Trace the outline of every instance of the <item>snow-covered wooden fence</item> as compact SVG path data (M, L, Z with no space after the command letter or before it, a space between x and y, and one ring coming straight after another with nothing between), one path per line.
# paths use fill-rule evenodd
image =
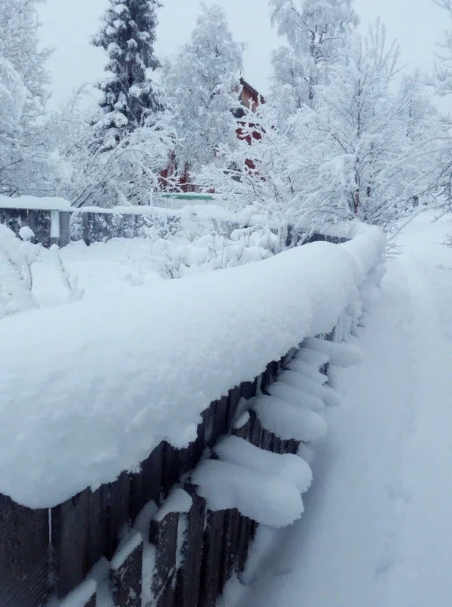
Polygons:
M54 244L63 247L68 245L71 241L82 240L88 245L118 237L132 238L142 235L144 230L151 227L157 227L171 229L171 225L178 221L176 217L172 217L170 213L165 214L142 209L117 209L113 210L105 209L78 209L2 208L0 199L0 222L10 228L14 233L18 235L22 227L27 226L34 232L34 242L41 244L47 248Z
M263 427L256 412L243 403L259 393L265 393L294 355L293 350L282 361L270 363L264 373L253 382L246 382L232 389L227 396L213 403L203 414L203 421L198 427L198 438L186 449L178 450L163 441L142 464L140 471L134 474L124 473L113 483L103 485L93 493L89 488L52 509L29 509L0 494L0 606L5 607L42 607L53 593L62 599L75 590L68 605L93 607L97 604L95 576L83 583L92 568L103 559L108 568L115 607L142 607L142 572L150 563L143 563L143 537L136 532L120 545L122 533L134 523L151 499L160 510L148 523L146 532L153 548L154 570L149 588L143 591L153 597L155 606L213 607L231 575L243 571L251 542L257 527L257 522L240 514L237 508L211 512L190 479L190 473L200 461L206 448L214 449L220 438L228 434L241 437L257 447L275 453L297 453L300 442L294 439L284 440ZM192 498L187 507L180 505L172 490L177 484ZM237 419L239 405L244 414ZM185 527L185 534L181 538L181 526Z
M28 197L21 199L14 199L0 196L0 224L6 225L17 235L25 225L34 232L34 242L49 248L53 243L63 248L73 241L83 241L88 245L97 242L104 242L113 238L125 238L144 237L151 231L164 238L180 230L185 230L188 222L190 231L194 223L199 223L206 233L214 232L221 236L229 237L235 229L252 225L258 227L266 224L267 220L255 216L250 224L246 215L234 214L214 205L200 205L188 206L183 209L172 209L161 207L116 207L112 209L106 209L91 207L77 209L70 206L67 201L56 198L43 199ZM303 235L290 227L273 226L274 233L284 232L286 247L292 246L302 240L307 243L323 240L335 243L342 243L345 239L323 234Z
M0 454L0 512L0 607L43 607L52 595L66 607L213 606L231 575L242 573L258 523L284 527L302 515L302 495L312 481L308 464L294 453L327 430L321 413L325 406L338 404L339 396L328 382L325 366L356 363L356 350L335 344L354 331L382 275L384 237L375 229L356 226L352 240L341 245L318 243L289 250L262 262L205 274L188 281L165 281L153 287L152 298L129 294L124 326L114 325L117 309L93 302L46 316L48 325L47 360L36 359L42 342L42 326L26 323L24 348L0 349L0 380L2 384L0 422L4 444ZM7 344L17 344L19 327L9 322L1 333Z
M29 197L14 199L0 196L0 223L6 225L17 235L25 225L34 232L34 242L42 245L47 248L54 244L63 247L74 241L82 240L88 245L97 242L104 242L113 238L131 238L145 236L149 229L158 230L162 238L176 230L181 222L181 211L165 208L161 206L119 207L108 209L92 207L78 209L70 206L67 201L55 198L41 199ZM234 229L242 225L235 215L223 210L219 207L198 205L186 208L185 217L191 213L202 221L207 219L214 224L216 232L229 236ZM168 203L163 199L161 204Z

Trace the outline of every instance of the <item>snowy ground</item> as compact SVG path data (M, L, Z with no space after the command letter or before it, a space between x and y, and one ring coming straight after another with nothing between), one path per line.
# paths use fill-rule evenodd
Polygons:
M388 272L382 284L380 300L366 321L366 329L356 341L364 351L364 364L343 374L341 381L346 393L343 407L329 412L329 434L317 447L313 464L314 485L305 498L305 513L301 521L282 531L273 532L262 527L243 585L232 583L225 598L225 606L272 607L279 605L286 607L448 607L452 604L452 292L452 250L441 245L452 228L450 219L431 224L431 214L417 217L400 239L401 256L388 262Z

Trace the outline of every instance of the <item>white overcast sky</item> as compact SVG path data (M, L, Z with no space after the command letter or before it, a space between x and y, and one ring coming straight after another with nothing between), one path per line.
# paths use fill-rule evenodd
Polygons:
M89 44L90 38L98 28L101 16L108 4L108 0L46 0L46 4L39 9L42 25L40 36L42 43L56 49L48 64L52 77L52 93L51 108L55 107L70 96L71 92L85 82L94 82L102 77L106 57L104 51L93 47ZM389 38L398 38L402 51L401 63L409 63L410 67L419 67L424 71L430 71L434 62L435 43L443 40L445 29L452 26L446 13L433 4L433 0L355 0L355 8L361 18L361 29L366 28L379 15L387 25ZM237 41L247 43L248 49L245 54L245 78L264 94L268 89L271 70L270 60L272 51L280 42L270 25L267 0L215 0L226 9L231 27ZM159 21L156 50L159 56L175 53L180 45L187 41L194 26L199 7L199 0L162 0L164 7L158 11ZM207 0L206 4L213 4L213 0ZM452 104L448 99L446 107Z

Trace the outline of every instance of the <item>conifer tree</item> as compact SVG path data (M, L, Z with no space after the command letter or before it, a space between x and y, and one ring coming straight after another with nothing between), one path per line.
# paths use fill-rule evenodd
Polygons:
M154 53L155 32L157 24L156 9L161 6L158 0L110 0L110 6L104 14L102 27L93 40L93 46L101 47L107 52L109 60L104 70L112 75L98 85L104 96L100 103L105 115L97 124L104 134L103 146L107 149L112 147L122 139L124 135L143 125L149 116L161 110L162 106L154 85L150 78L150 73L158 68L160 64Z

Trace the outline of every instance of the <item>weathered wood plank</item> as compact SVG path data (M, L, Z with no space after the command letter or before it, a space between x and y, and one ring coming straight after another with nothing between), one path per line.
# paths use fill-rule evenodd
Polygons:
M202 566L204 525L206 509L205 500L196 495L195 488L191 485L186 484L183 488L192 496L193 502L192 506L187 516L187 525L181 555L181 566L177 573L175 600L176 607L190 607L198 605L201 582L201 570Z
M159 507L160 503L162 480L162 471L163 443L161 443L141 465L139 474L130 474L130 515L132 524L142 509L150 500L154 500Z
M91 569L100 558L106 554L108 535L108 497L109 489L108 485L103 485L94 492L89 491L88 516L87 556L87 570Z
M60 505L52 509L52 526L51 539L53 551L54 572L57 596L62 598L81 583L88 572L88 543L90 490L87 489Z
M238 407L241 397L241 386L236 386L230 390L229 395L228 417L227 420L227 429L231 428L238 409Z
M142 581L143 543L143 539L139 533L135 533L124 546L120 547L112 560L111 565L110 578L112 593L115 607L141 607Z
M49 532L49 514L47 509L34 510L18 505L9 498L0 494L0 606L5 607L40 607L44 605L50 593Z
M206 524L204 533L200 591L198 607L214 607L216 603L219 592L219 583L223 540L225 511L219 511L213 512L208 510L206 518Z
M154 573L151 585L151 589L153 597L153 606L158 607L166 607L172 604L174 597L176 574L176 559L178 532L178 527L179 513L169 513L162 521L152 520L150 527L150 541L156 547L156 552Z
M130 481L129 473L123 472L116 481L108 485L109 496L108 497L108 514L107 518L108 524L107 531L108 533L105 548L105 555L110 561L118 547L120 534L124 527L129 524Z

